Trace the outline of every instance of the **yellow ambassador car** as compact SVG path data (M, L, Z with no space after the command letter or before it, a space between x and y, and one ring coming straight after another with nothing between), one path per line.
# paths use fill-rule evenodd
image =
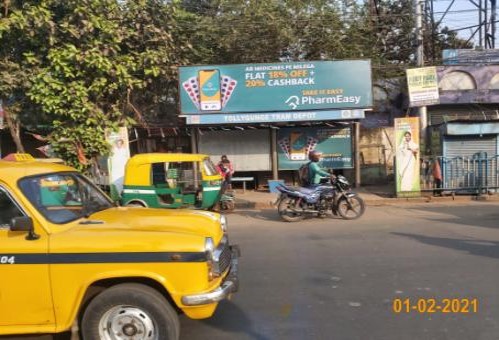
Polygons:
M238 248L229 244L225 216L216 213L203 211L152 209L137 207L118 207L101 191L85 177L72 168L62 165L25 160L16 162L0 161L0 335L36 333L56 333L69 330L78 331L81 339L177 339L179 335L179 312L196 319L211 317L219 301L238 290L237 270Z

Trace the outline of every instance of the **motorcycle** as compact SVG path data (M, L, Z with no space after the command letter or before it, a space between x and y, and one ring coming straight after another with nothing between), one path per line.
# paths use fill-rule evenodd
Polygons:
M361 197L350 190L350 184L344 176L339 175L330 177L329 184L324 183L314 188L293 187L282 184L276 187L280 193L276 203L280 217L285 221L292 222L300 221L308 215L316 215L323 218L330 211L335 215L339 215L344 219L350 220L359 218L365 211L365 204Z
M235 208L235 200L234 193L231 191L227 191L222 194L220 199L219 204L220 211L229 212L229 211L233 211Z

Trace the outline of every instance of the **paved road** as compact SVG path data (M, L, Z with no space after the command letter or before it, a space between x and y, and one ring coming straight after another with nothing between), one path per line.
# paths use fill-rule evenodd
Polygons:
M274 210L244 211L229 215L232 242L240 244L243 254L240 262L241 272L241 291L230 301L222 302L213 318L206 320L191 320L181 316L181 340L224 339L285 340L328 339L463 339L486 340L499 338L499 293L497 288L499 279L499 203L470 202L464 205L450 205L430 204L370 207L359 221L346 221L332 218L307 220L299 223L280 222ZM478 299L478 312L462 313L421 313L414 311L395 314L391 308L395 298L436 299L440 306L445 298Z
M431 204L427 205L392 207L370 207L364 217L356 222L333 219L314 219L295 224L278 221L275 211L250 211L230 215L232 241L240 243L243 253L241 260L241 290L232 301L222 303L214 318L204 321L194 321L182 318L182 339L253 339L258 340L297 339L497 339L499 332L499 298L497 289L499 278L499 204L475 202L466 205L450 206ZM394 298L433 298L440 302L447 298L477 298L479 303L478 313L421 313L415 312L395 314L391 309Z

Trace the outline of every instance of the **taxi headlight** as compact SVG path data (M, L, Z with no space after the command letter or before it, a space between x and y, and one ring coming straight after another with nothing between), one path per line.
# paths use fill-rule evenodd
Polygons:
M213 280L215 276L214 273L214 257L215 245L213 239L210 237L206 237L205 240L205 252L207 260L208 270L208 277L209 281Z
M221 228L224 234L228 232L228 222L226 216L221 214L220 216L220 220Z

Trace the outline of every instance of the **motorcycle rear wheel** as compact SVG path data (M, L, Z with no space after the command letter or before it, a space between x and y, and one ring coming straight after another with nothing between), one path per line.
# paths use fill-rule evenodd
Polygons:
M353 196L349 198L350 203L348 202L346 197L341 198L338 203L337 210L339 214L343 219L350 220L356 219L360 217L364 214L365 210L365 204L363 200L358 196Z
M220 202L220 206L222 211L233 211L235 208L235 204L233 200L229 200L227 201L222 201Z
M305 216L303 212L299 212L293 209L301 209L301 207L297 206L297 198L283 197L279 202L278 207L278 211L280 216L284 221L291 222L296 222L304 219Z

